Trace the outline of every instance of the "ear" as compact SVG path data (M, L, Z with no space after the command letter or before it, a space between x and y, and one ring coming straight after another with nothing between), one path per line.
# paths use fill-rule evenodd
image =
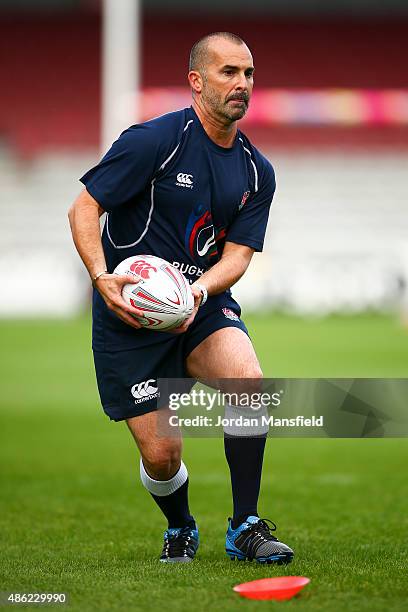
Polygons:
M196 93L201 93L203 83L202 78L199 72L193 70L188 73L188 78L191 89Z

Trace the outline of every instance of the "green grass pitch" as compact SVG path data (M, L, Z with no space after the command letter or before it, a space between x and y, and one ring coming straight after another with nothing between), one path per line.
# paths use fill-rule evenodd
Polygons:
M90 350L89 320L85 318L62 322L1 322L0 473L0 591L29 592L68 592L71 610L159 610L176 612L285 610L360 611L406 610L407 600L407 480L408 450L406 440L273 439L267 444L260 512L278 524L278 535L296 550L295 561L286 568L229 561L224 552L225 521L231 510L228 474L221 439L186 439L184 458L191 476L191 507L200 526L201 546L194 564L167 567L156 560L161 549L164 521L138 479L138 454L124 424L111 424L99 408ZM360 376L408 377L408 335L393 318L373 315L304 320L289 316L265 314L246 318L266 375L279 377ZM254 602L239 598L231 589L235 583L282 574L307 576L312 580L300 596L288 602Z

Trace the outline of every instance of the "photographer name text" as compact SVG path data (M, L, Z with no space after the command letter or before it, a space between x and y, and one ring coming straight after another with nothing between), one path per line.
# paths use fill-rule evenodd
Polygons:
M197 415L193 417L178 417L178 415L173 415L169 417L169 426L178 427L180 426L189 427L259 427L259 425L279 428L284 427L294 428L297 427L323 427L324 423L323 415L306 418L301 415L291 418L277 418L272 415L270 416L263 415L258 417L249 417L239 416L231 419L220 416L216 418L202 415Z

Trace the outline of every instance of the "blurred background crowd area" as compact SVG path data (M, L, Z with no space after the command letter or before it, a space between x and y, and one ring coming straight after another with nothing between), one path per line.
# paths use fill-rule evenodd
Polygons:
M206 0L205 6L185 0L147 0L143 2L79 0L0 0L1 93L0 98L0 188L1 192L0 261L3 289L0 316L67 316L80 312L89 302L90 282L72 245L66 212L81 188L78 178L97 161L108 142L103 116L106 93L106 61L106 37L119 6L128 11L136 42L134 63L125 66L120 60L120 46L129 44L128 32L116 31L116 76L134 71L127 95L117 91L115 113L129 124L191 104L186 78L189 51L196 40L211 31L232 31L246 40L253 53L256 69L254 97L247 116L239 126L275 165L278 186L263 254L255 256L250 269L234 292L247 309L273 308L306 315L371 310L398 312L408 320L408 4L403 0L313 0L254 0L250 2ZM111 125L112 139L115 132L115 120Z

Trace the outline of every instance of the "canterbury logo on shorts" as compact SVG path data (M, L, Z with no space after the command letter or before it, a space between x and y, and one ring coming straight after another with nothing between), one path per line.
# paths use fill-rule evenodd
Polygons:
M136 384L132 386L131 391L132 396L135 398L135 403L140 403L140 402L159 397L160 393L158 392L158 388L153 385L157 383L155 379L148 379L148 380Z

